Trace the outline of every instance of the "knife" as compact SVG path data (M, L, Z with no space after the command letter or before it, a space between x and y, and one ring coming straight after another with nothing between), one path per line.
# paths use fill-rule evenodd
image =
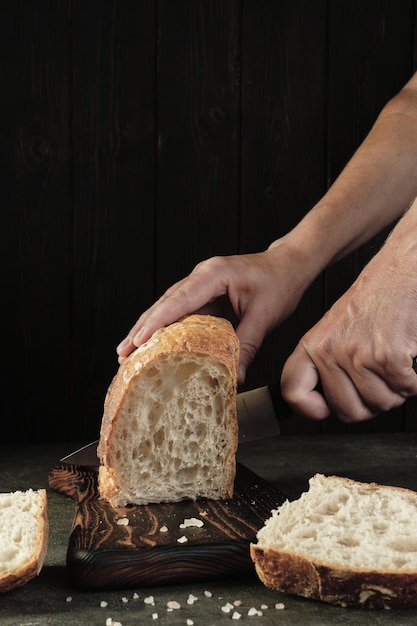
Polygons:
M288 418L292 412L288 404L283 399L280 392L279 382L237 394L238 437L239 443L252 441L279 435L280 431L279 424L280 420ZM61 463L95 467L99 465L99 460L97 456L98 439L71 453L61 459Z

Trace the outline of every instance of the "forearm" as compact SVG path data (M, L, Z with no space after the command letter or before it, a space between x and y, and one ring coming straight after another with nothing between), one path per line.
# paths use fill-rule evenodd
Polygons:
M285 243L298 250L309 259L310 280L314 279L322 270L360 246L382 229L399 218L417 195L417 74L396 97L385 106L368 136L337 179L324 196L290 233L283 238L272 243L270 248L276 247L284 238Z

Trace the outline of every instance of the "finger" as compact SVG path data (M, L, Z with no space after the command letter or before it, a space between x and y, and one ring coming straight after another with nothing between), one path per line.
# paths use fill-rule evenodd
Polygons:
M372 417L402 405L407 398L417 393L417 377L413 369L411 359L408 368L387 371L377 368L375 364L371 367L352 367L349 373L351 381L362 403L362 407L358 405L355 410L355 404L346 404L342 418L341 401L334 411L345 421L353 422ZM334 378L333 386L338 385L338 374Z
M299 344L287 360L284 366L281 376L281 388L284 399L288 402L295 412L315 420L322 420L328 417L331 411L325 397L316 389L320 381L318 371L314 363L302 346Z
M401 354L396 353L387 355L382 361L374 357L371 367L362 367L354 368L358 370L358 384L366 390L368 388L373 389L372 385L369 381L375 376L384 381L385 384L391 393L400 396L404 399L417 394L417 377L415 367L415 360L408 354ZM378 399L378 392L376 396Z
M244 312L243 316L238 324L236 328L236 333L238 337L240 345L238 376L238 383L243 384L245 380L247 370L253 361L266 335L270 331L270 327L265 325L264 320L269 319L269 317L264 310L258 310L257 305L249 305Z
M119 357L125 357L135 348L147 341L157 329L170 324L187 315L203 309L208 310L213 299L226 293L226 288L222 278L207 272L191 274L171 287L146 311L141 315L126 337L116 348ZM210 309L214 311L214 304Z

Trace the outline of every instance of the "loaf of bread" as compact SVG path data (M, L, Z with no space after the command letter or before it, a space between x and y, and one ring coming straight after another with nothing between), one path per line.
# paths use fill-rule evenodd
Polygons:
M0 493L0 592L9 591L25 584L41 572L47 551L49 536L49 530L47 508L47 495L45 489L34 490Z
M278 510L274 510L257 536L257 544L251 544L251 556L261 581L268 587L281 591L344 606L363 608L417 608L417 493L406 489L363 483L340 477L317 474L310 480L309 489L293 502L286 501Z
M98 450L100 462L98 484L100 497L107 500L114 506L167 502L201 498L222 499L232 497L236 470L236 456L238 431L236 407L237 372L239 345L233 326L225 319L207 315L191 315L167 327L157 330L152 337L122 362L109 388L105 401Z

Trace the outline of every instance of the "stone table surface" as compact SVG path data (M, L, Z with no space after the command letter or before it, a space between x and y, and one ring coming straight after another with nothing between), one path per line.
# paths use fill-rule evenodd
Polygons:
M75 510L74 501L50 489L48 485L48 471L65 455L84 442L67 444L0 445L0 488L2 492L45 487L48 491L50 530L49 548L44 567L38 577L20 588L0 596L0 625L29 626L41 625L72 626L118 624L125 626L134 626L138 624L205 626L237 623L237 613L241 624L314 626L339 625L417 625L417 610L376 611L347 609L284 594L265 588L254 574L240 579L181 584L162 587L105 591L83 591L72 587L66 575L66 552ZM368 482L375 482L417 489L417 432L388 434L285 436L240 445L237 460L280 489L291 501L307 489L308 479L316 473L334 474ZM168 611L168 601L177 601L181 608ZM236 602L233 611L226 613L221 608ZM252 607L263 613L253 616L247 615ZM154 606L145 602L151 595L154 600Z

